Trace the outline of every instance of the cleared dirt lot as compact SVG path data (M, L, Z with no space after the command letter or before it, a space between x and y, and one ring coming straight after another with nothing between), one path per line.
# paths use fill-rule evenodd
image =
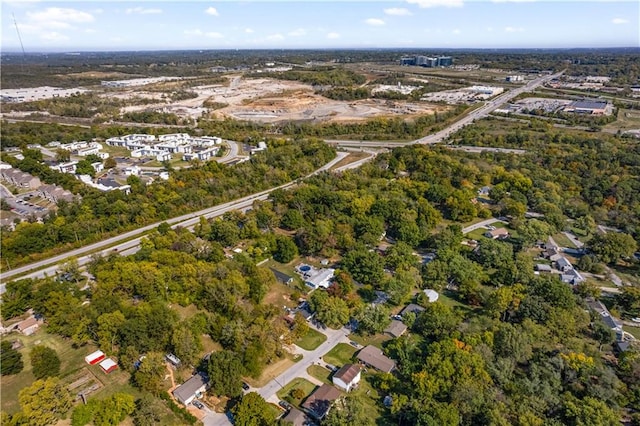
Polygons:
M198 97L173 103L164 103L152 105L128 106L123 111L140 111L147 110L170 111L196 118L205 111L202 107L205 102L224 104L228 106L210 112L213 117L222 118L227 117L237 119L270 123L284 121L347 122L360 121L380 116L406 116L430 114L436 111L444 111L448 107L420 102L375 100L345 101L335 101L316 94L310 85L295 82L262 78L245 78L231 75L229 85L220 85L196 86L188 89L198 93ZM135 89L113 95L120 97L133 97L142 95L143 91Z

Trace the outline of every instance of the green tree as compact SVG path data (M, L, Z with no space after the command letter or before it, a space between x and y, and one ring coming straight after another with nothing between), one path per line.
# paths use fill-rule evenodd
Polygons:
M115 350L115 345L119 337L119 333L121 328L126 321L125 316L118 310L110 313L104 313L97 318L97 322L98 326L97 333L99 346L104 350L112 354Z
M604 402L592 397L587 396L581 400L570 394L564 394L564 419L567 425L576 426L618 426L620 423L620 417L618 413L611 408Z
M6 340L2 340L0 343L0 372L1 376L17 374L22 370L24 366L21 353L16 350L12 348L12 344Z
M254 392L251 392L244 395L238 403L231 410L234 416L234 424L241 426L266 426L275 425L275 419L269 414L273 412L269 409L269 405L262 396Z
M358 321L358 332L361 332L365 334L371 334L382 333L389 324L390 323L389 310L382 305L369 304L355 317Z
M159 352L149 352L142 360L138 368L133 375L134 382L141 388L154 394L158 394L165 389L164 379L168 372L167 369L163 354Z
M133 413L136 407L133 395L122 393L115 393L115 394L99 403L95 411L93 422L95 426L110 426L120 424L129 414Z
M42 345L38 345L33 347L30 353L30 359L32 367L32 374L38 379L44 379L42 378L57 376L60 372L60 360L55 350Z
M173 348L173 352L181 361L187 365L192 364L196 359L198 354L202 349L201 339L190 328L185 325L181 325L174 329L171 340L171 344Z
M115 159L113 157L109 157L104 161L104 165L105 169L112 169L116 167L117 167L117 163Z
M71 152L68 150L60 148L57 148L55 152L55 160L58 162L66 162L70 161L71 156Z
M153 426L160 423L161 419L161 413L163 409L162 405L155 399L145 394L142 398L136 401L136 408L132 416L134 424L137 426Z
M329 412L327 416L323 422L323 426L372 426L376 425L376 421L372 416L367 406L362 399L362 397L349 394L349 395L335 403L333 408Z
M349 321L349 308L345 300L337 297L330 296L324 299L321 304L316 304L316 319L329 327L336 329L341 327Z
M608 232L604 234L595 235L589 243L589 247L599 258L603 262L610 264L616 263L619 259L631 257L637 248L637 244L632 235L623 233L613 232Z
M243 369L241 358L237 353L227 350L213 352L210 357L207 369L211 387L210 389L213 394L220 396L225 395L231 397L239 396L242 392L241 383L242 379Z
M43 380L37 380L29 386L21 390L18 397L22 413L27 422L31 426L44 426L54 424L68 412L72 406L72 399L70 394L66 387L56 378L49 377Z
M414 330L421 334L426 338L432 340L438 340L450 336L453 331L457 328L462 319L453 311L451 307L440 302L435 302L427 305L424 310L418 314L414 325Z
M277 261L283 263L288 263L292 261L298 254L298 249L294 242L289 238L285 236L276 236L276 250L273 257Z
M77 165L76 166L76 174L81 175L88 175L92 177L94 177L96 172L91 163L88 159L84 159L80 161L79 161Z
M363 284L370 284L375 285L379 283L383 276L383 262L379 255L374 252L370 252L366 248L362 247L361 248L350 251L342 258L342 267L351 274L354 279L355 280Z

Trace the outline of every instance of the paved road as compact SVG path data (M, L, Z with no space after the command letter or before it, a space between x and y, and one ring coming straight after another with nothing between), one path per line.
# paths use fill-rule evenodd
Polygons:
M348 336L350 332L347 328L342 328L338 330L327 329L320 331L327 336L327 340L314 350L310 351L299 350L303 354L303 358L277 377L258 390L258 393L266 400L273 400L276 393L292 380L297 377L301 377L307 375L307 368L316 363L323 363L321 357L329 351L339 343L349 343Z
M447 145L446 147L453 150L459 150L467 152L478 153L486 152L505 153L520 155L524 154L528 151L520 149L498 148L487 147L467 146L451 146Z
M569 232L563 231L562 233L573 243L576 248L580 249L584 247L584 243L583 243L577 239L577 237L573 234Z
M54 275L58 269L58 263L64 262L71 257L76 257L80 266L89 262L92 256L87 253L99 252L106 255L116 249L120 253L129 254L136 251L143 234L157 227L161 222L156 223L86 246L37 262L0 273L0 281L5 282L30 271L38 270L20 278L39 278ZM197 224L202 216L209 218L220 216L229 211L246 208L252 205L255 200L266 200L271 192L277 189L286 189L296 184L296 182L289 183L238 199L233 201L167 220L166 222L174 227L188 227ZM334 159L314 172L310 176L329 169L349 154L340 151Z
M503 104L511 100L522 93L533 90L545 83L561 75L564 71L551 75L543 76L531 81L525 85L504 93L490 100L481 107L476 109L448 127L438 132L410 142L374 141L367 141L327 140L327 142L340 146L377 147L391 148L408 145L417 144L433 144L441 142L455 132L481 118L485 117Z
M495 218L491 218L486 220L485 220L469 226L462 229L462 233L463 235L470 232L480 228L486 227L486 226L496 222L508 223L501 220Z

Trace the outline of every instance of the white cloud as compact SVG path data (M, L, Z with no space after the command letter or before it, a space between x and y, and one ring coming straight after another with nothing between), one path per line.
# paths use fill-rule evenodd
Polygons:
M250 34L254 33L254 30L250 28L246 28L244 31L245 33Z
M224 35L218 32L205 32L200 29L192 29L188 30L184 30L184 32L183 32L186 36L195 37L205 37L215 39L219 39L224 38Z
M205 10L206 15L207 14L213 16L219 16L219 13L216 8L212 7L210 7Z
M525 30L521 27L518 27L508 26L504 28L504 31L508 33L522 32Z
M330 32L325 36L329 39L336 39L340 38L340 34L336 32Z
M494 28L493 30L493 27L487 27L486 30L488 32L493 32Z
M384 9L384 13L388 15L395 16L410 16L413 14L408 9L404 8L386 8L388 9Z
M463 7L463 0L406 0L410 4L417 4L420 8L443 7Z
M72 24L76 24L89 23L94 21L94 17L89 13L70 8L49 7L43 10L34 12L27 12L27 28L31 27L37 30L56 29L65 29L72 28ZM57 36L53 35L54 39Z
M452 31L452 35L453 34L457 35L461 33L461 30L459 29L455 29Z
M306 35L306 30L302 28L298 28L298 29L292 31L288 33L289 36L296 37L302 36Z
M269 41L280 41L284 40L285 37L281 34L273 34L268 36L265 38Z
M626 19L620 18L615 18L610 21L614 24L618 25L625 24L629 23L630 22Z
M372 26L381 26L385 25L385 23L382 19L374 18L370 18L365 20L365 23Z
M90 34L96 33L98 31L92 28L88 28L90 29L85 29L84 32Z
M128 14L140 14L144 15L149 14L159 14L163 13L162 9L156 8L150 8L136 7L134 8L130 8L126 9L125 13Z
M57 42L66 41L70 38L66 36L57 32L54 31L52 32L43 33L41 36L42 39L48 42Z
M534 2L537 0L490 0L494 3L523 3Z

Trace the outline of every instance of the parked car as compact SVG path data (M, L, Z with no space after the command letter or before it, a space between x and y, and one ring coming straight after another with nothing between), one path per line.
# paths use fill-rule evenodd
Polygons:
M325 367L331 371L334 372L338 370L339 369L335 366L330 364L326 364Z
M191 403L197 408L200 409L204 409L204 405L199 401L196 400Z
M350 341L349 343L354 347L358 348L359 346L359 344L358 343L354 341Z
M243 390L247 391L251 388L250 387L246 382L242 382L242 386Z
M281 400L278 403L280 407L281 407L286 410L290 410L292 408L291 403L290 405L287 401Z
M640 317L635 317L637 318L632 318L631 321L638 323L640 323Z

